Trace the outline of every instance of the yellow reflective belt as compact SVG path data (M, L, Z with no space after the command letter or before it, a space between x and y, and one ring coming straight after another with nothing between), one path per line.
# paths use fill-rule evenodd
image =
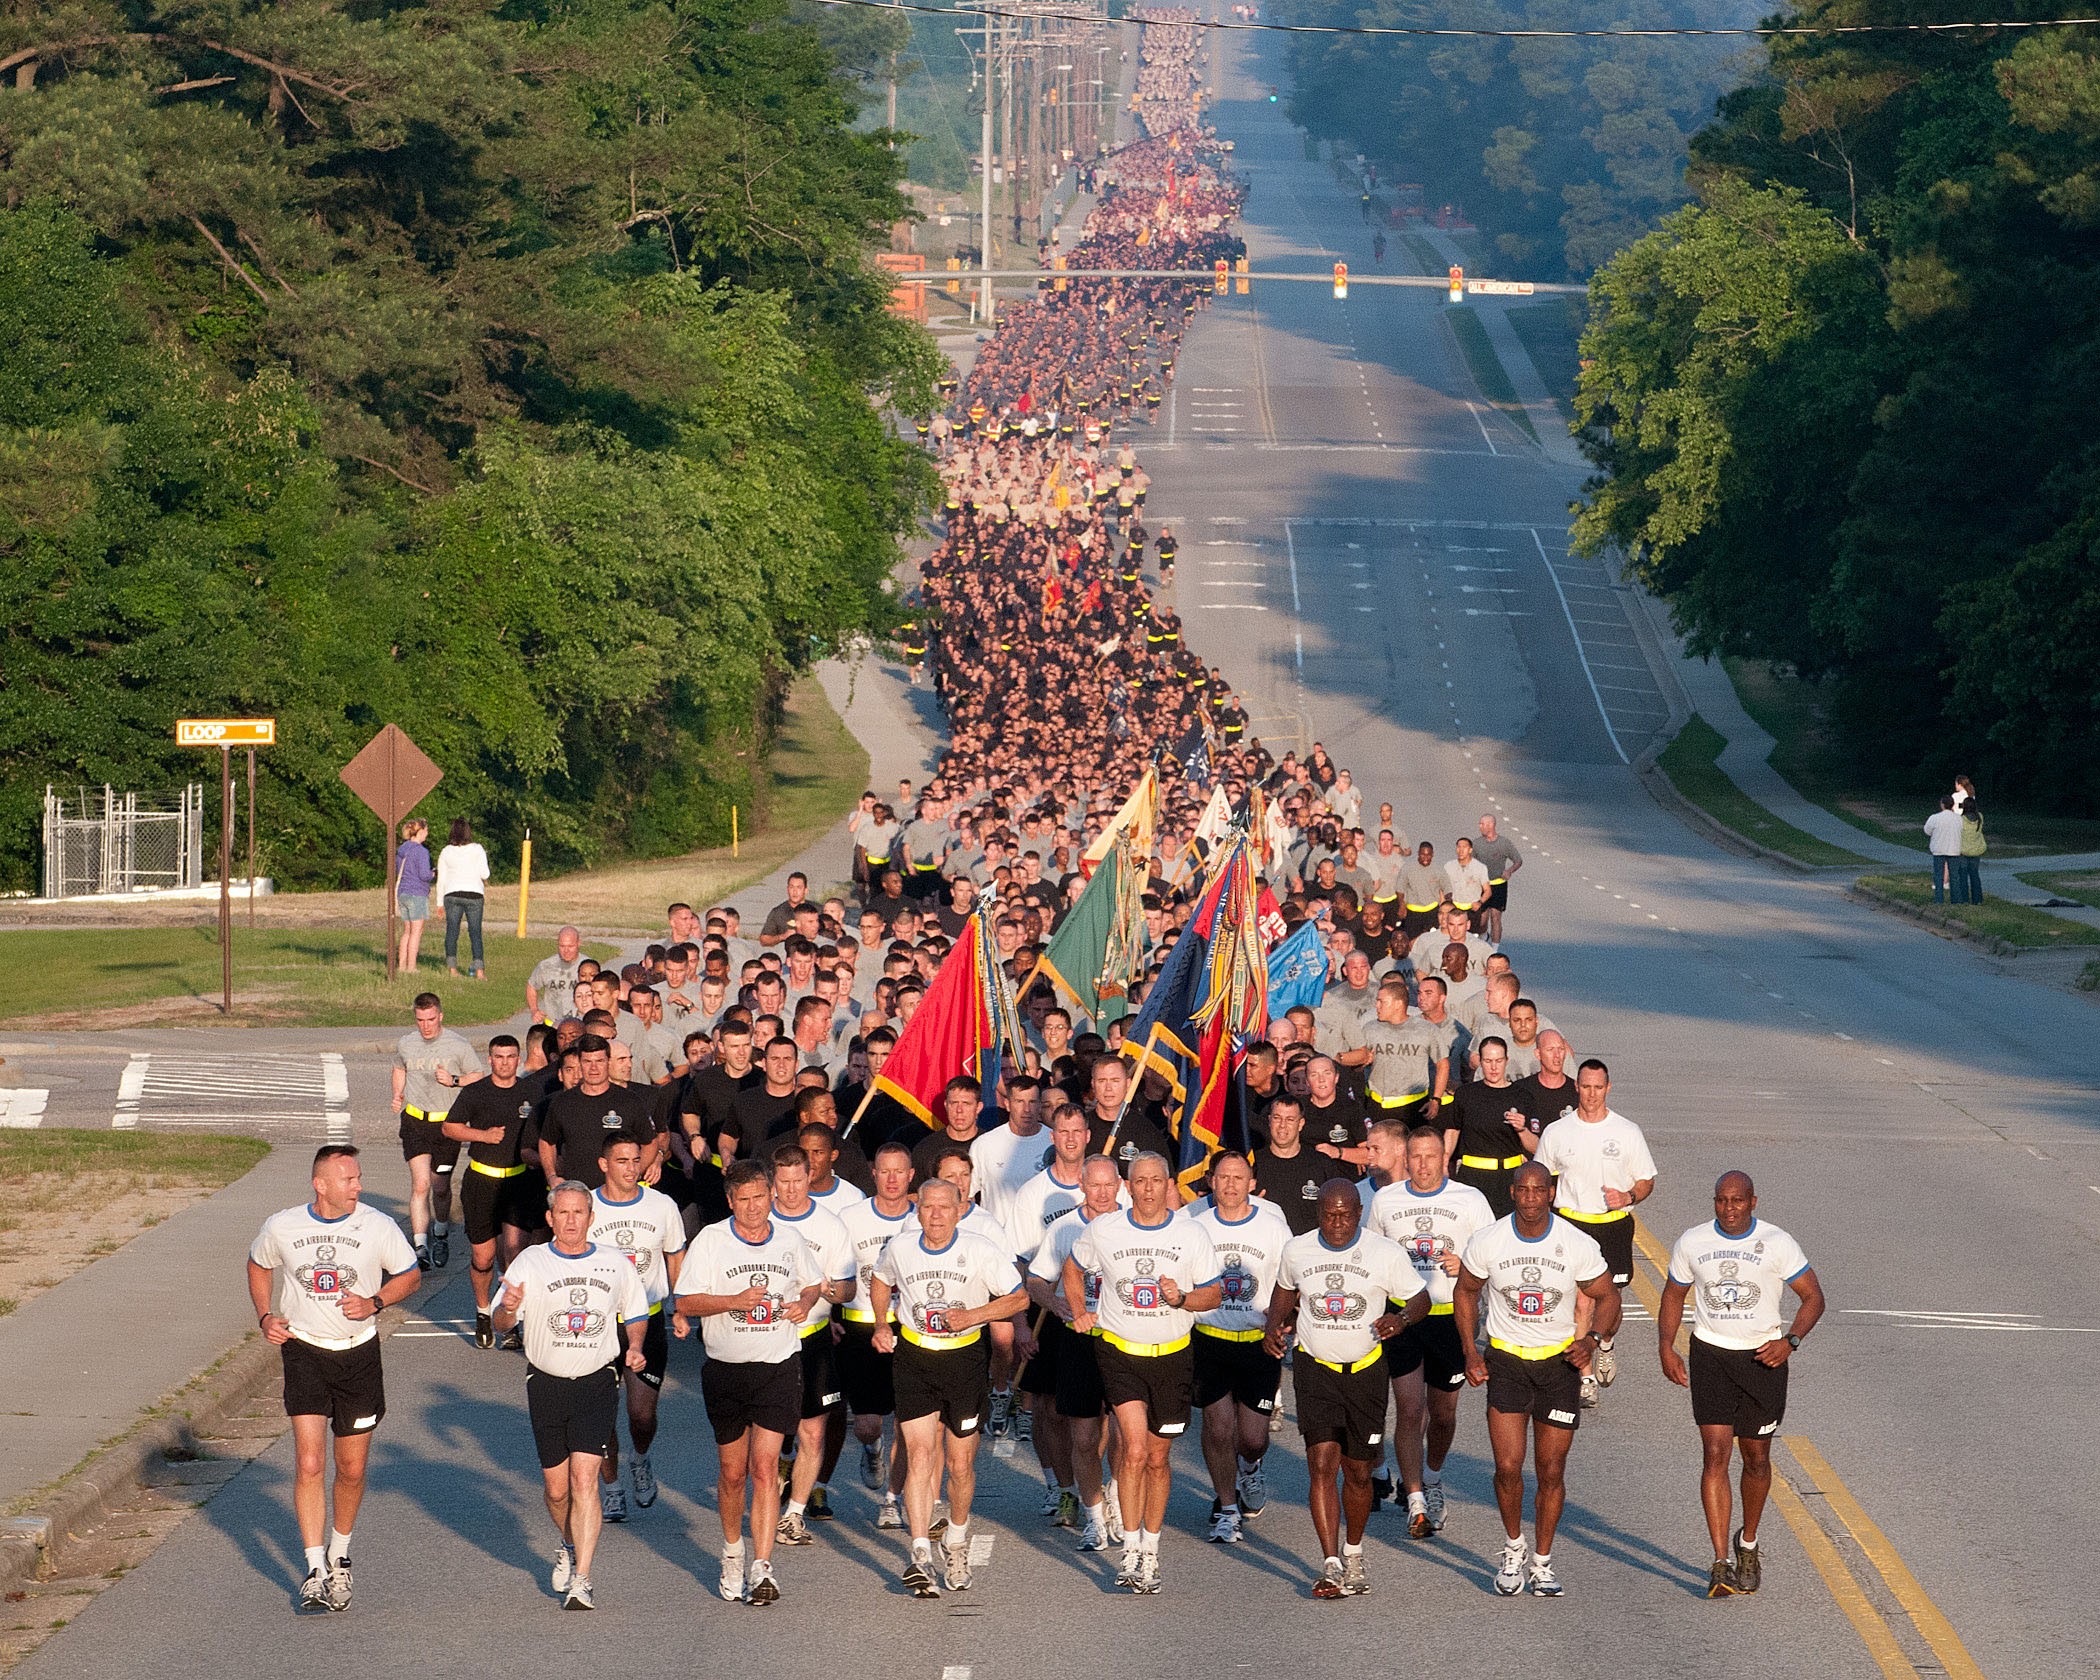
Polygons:
M1197 1334L1221 1341L1235 1343L1250 1343L1262 1340L1266 1334L1265 1329L1229 1330L1199 1323L1194 1328Z
M1421 905L1409 903L1405 907L1408 911L1416 913L1427 913L1438 909L1438 903L1425 904Z
M1097 1334L1109 1345L1131 1356L1145 1358L1166 1356L1180 1351L1190 1346L1190 1339L1186 1335L1176 1341L1160 1343L1140 1343L1127 1340L1105 1330L1098 1330Z
M469 1163L470 1170L497 1179L507 1179L522 1175L527 1171L526 1165L522 1163L508 1167L495 1167L470 1158Z
M653 1317L661 1315L663 1308L663 1302L656 1302L649 1305L647 1316Z
M1376 1091L1367 1087L1367 1093L1373 1100L1389 1110L1410 1106L1424 1102L1430 1094L1426 1091L1418 1092L1406 1097L1398 1098L1386 1098Z
M806 1323L800 1328L799 1335L802 1340L826 1330L830 1327L830 1321L827 1319L813 1324Z
M1512 1169L1523 1164L1526 1158L1522 1154L1511 1157L1487 1157L1471 1155L1460 1155L1457 1164L1480 1170L1491 1170Z
M1554 1210L1563 1217L1582 1223L1594 1225L1618 1221L1630 1217L1632 1212L1631 1207L1597 1213L1579 1212L1564 1208Z
M442 1123L449 1114L449 1110L433 1112L427 1112L413 1106L404 1106L404 1112L408 1117L433 1123Z
M1453 1303L1432 1303L1428 1310L1428 1317L1454 1315L1455 1309Z
M1491 877L1490 885L1506 885L1508 881L1504 877Z
M982 1334L981 1327L959 1337L930 1337L899 1324L899 1332L907 1342L929 1351L948 1351L968 1346L979 1340Z
M1513 1346L1497 1338L1490 1338L1490 1347L1523 1360L1535 1362L1554 1358L1566 1352L1574 1344L1572 1338L1549 1348L1530 1348Z
M1319 1358L1308 1353L1315 1363L1341 1374L1356 1374L1376 1363L1383 1357L1383 1345L1353 1363L1344 1364Z

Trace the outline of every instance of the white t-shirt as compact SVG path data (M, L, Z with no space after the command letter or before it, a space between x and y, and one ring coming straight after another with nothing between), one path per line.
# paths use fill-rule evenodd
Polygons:
M737 1295L756 1285L766 1296L755 1308L706 1315L701 1321L706 1356L729 1363L779 1363L799 1349L799 1327L783 1315L784 1304L824 1277L819 1261L799 1234L779 1220L771 1220L766 1238L751 1243L738 1233L732 1220L704 1227L693 1241L681 1270L680 1294Z
M1007 1215L1007 1226L1016 1254L1024 1258L1036 1254L1049 1231L1068 1220L1084 1201L1083 1188L1077 1183L1067 1184L1058 1179L1051 1167L1046 1167L1026 1181L1015 1194ZM1127 1191L1119 1187L1118 1204L1127 1205Z
M990 1243L1003 1252L1013 1252L1012 1237L1005 1224L973 1201L966 1206L959 1227L961 1231L972 1234ZM920 1227L915 1205L913 1212L907 1216L907 1229L915 1233Z
M1461 908L1473 909L1486 897L1490 883L1488 868L1476 858L1462 863L1454 858L1445 863L1444 871L1453 903Z
M273 1310L287 1319L293 1337L315 1347L340 1350L364 1344L377 1334L376 1317L351 1321L340 1310L345 1296L375 1296L388 1278L417 1270L416 1254L393 1219L361 1203L336 1220L323 1220L309 1203L283 1210L266 1219L251 1247L249 1259L276 1274L272 1283Z
M909 1203L905 1212L894 1217L882 1213L871 1199L864 1199L848 1207L840 1216L853 1246L858 1282L856 1295L842 1307L840 1315L845 1321L873 1326L871 1285L876 1265L886 1244L913 1223L913 1211Z
M1024 1138L1003 1124L981 1134L971 1143L969 1152L973 1165L973 1184L980 1204L1011 1231L1014 1200L1021 1188L1047 1165L1052 1146L1048 1127L1041 1127Z
M1064 1263L1070 1256L1074 1245L1090 1221L1082 1204L1075 1204L1043 1234L1028 1268L1029 1275L1050 1285L1058 1317L1069 1323L1062 1280ZM1082 1269L1083 1297L1088 1311L1098 1313L1102 1279L1098 1272Z
M824 1282L843 1282L858 1277L852 1239L837 1215L813 1201L807 1210L799 1216L786 1214L775 1205L773 1220L802 1237L816 1259ZM832 1305L819 1296L800 1330L804 1339L829 1325L832 1313Z
M505 1270L503 1286L523 1288L518 1320L529 1366L552 1376L575 1379L599 1370L623 1356L624 1342L621 1326L649 1316L649 1303L640 1275L627 1258L607 1245L591 1243L581 1255L560 1254L548 1243L525 1249Z
M1293 1237L1282 1250L1275 1284L1299 1293L1295 1344L1317 1360L1348 1367L1368 1358L1380 1346L1374 1322L1386 1312L1389 1299L1405 1300L1421 1292L1421 1283L1407 1254L1395 1242L1360 1228L1353 1242L1340 1249L1330 1246L1318 1229Z
M1020 1288L1021 1276L1004 1246L960 1226L944 1248L929 1249L922 1230L912 1228L889 1241L877 1263L875 1275L890 1285L901 1334L916 1345L937 1351L974 1344L984 1332L980 1324L957 1333L949 1328L948 1314L956 1308L976 1308Z
M1292 1237L1287 1219L1275 1205L1256 1197L1251 1199L1249 1213L1236 1221L1227 1221L1212 1203L1205 1202L1191 1212L1194 1221L1211 1240L1223 1292L1222 1303L1198 1316L1197 1325L1237 1334L1263 1329L1283 1249Z
M490 870L486 853L480 843L448 845L441 850L436 861L434 892L440 902L449 892L483 894Z
M592 1219L588 1233L589 1239L622 1255L631 1262L642 1281L651 1313L659 1312L670 1291L666 1255L683 1251L686 1243L682 1214L670 1197L648 1186L639 1186L635 1199L623 1203L610 1200L602 1188L592 1192Z
M1174 1211L1154 1227L1140 1224L1131 1210L1120 1209L1090 1222L1076 1241L1071 1256L1083 1270L1099 1271L1104 1282L1097 1316L1104 1337L1146 1347L1187 1341L1196 1316L1186 1308L1169 1305L1159 1285L1169 1278L1184 1292L1221 1281L1210 1237L1194 1220Z
M1457 1280L1439 1264L1443 1256L1455 1251L1462 1255L1473 1234L1495 1222L1489 1202L1478 1189L1448 1179L1437 1189L1423 1196L1404 1177L1376 1191L1366 1223L1380 1234L1399 1244L1408 1256L1423 1287L1429 1291L1432 1313L1450 1311Z
M1694 1311L1694 1335L1713 1346L1741 1350L1754 1349L1783 1335L1786 1320L1783 1313L1787 1285L1811 1268L1796 1239L1779 1227L1755 1218L1748 1232L1738 1237L1727 1236L1713 1220L1688 1229L1674 1245L1669 1264L1670 1280L1688 1288Z
M866 1195L856 1186L835 1174L832 1185L823 1191L810 1190L812 1201L843 1220L847 1210L867 1200Z
M1550 1123L1541 1134L1533 1159L1557 1176L1555 1204L1558 1209L1586 1214L1605 1214L1604 1189L1630 1192L1637 1181L1656 1178L1657 1170L1639 1126L1609 1108L1604 1118L1592 1123L1572 1114Z
M1512 1214L1476 1232L1461 1254L1465 1270L1484 1280L1489 1340L1514 1349L1545 1349L1565 1345L1574 1339L1577 1286L1606 1273L1606 1263L1597 1242L1577 1225L1553 1216L1544 1235L1534 1241L1517 1234Z

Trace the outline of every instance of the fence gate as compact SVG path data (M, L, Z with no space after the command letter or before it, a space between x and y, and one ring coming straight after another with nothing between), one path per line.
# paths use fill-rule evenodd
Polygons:
M203 784L189 784L170 804L164 795L117 794L106 784L98 793L82 787L71 800L47 787L44 812L44 896L51 899L201 886L203 882Z

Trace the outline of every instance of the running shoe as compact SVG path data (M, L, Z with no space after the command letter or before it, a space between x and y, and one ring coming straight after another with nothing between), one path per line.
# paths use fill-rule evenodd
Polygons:
M414 1251L416 1264L419 1271L427 1273L434 1266L427 1246L417 1246Z
M829 1501L827 1488L819 1484L813 1490L804 1515L811 1520L833 1520L836 1514Z
M897 1499L889 1498L883 1501L878 1513L876 1525L879 1530L901 1530L906 1525Z
M1267 1494L1264 1462L1259 1460L1239 1473L1236 1480L1238 1503L1243 1514L1248 1517L1259 1515L1267 1504Z
M940 1595L940 1589L934 1577L931 1556L914 1553L908 1561L902 1576L902 1581L915 1597L922 1599L937 1599Z
M1206 1535L1209 1542L1219 1544L1237 1544L1243 1540L1241 1514L1236 1508L1222 1510L1216 1514Z
M475 1316L475 1342L478 1349L487 1350L493 1347L495 1340L491 1314L487 1312L477 1312Z
M1586 1410L1597 1407L1601 1390L1599 1381L1594 1371L1585 1371L1581 1374L1579 1388L1579 1405Z
M591 1611L595 1609L591 1583L587 1577L578 1576L572 1580L564 1596L563 1607L564 1611Z
M433 1235L430 1241L429 1249L432 1268L441 1270L446 1268L449 1262L449 1238L443 1235Z
M779 1543L798 1546L813 1544L814 1538L801 1513L783 1513L776 1526L776 1539Z
M928 1539L938 1545L950 1521L943 1501L937 1501L929 1521Z
M550 1580L551 1590L557 1594L565 1593L574 1576L574 1554L570 1547L565 1543L558 1546L554 1557Z
M1407 1495L1408 1523L1408 1533L1411 1538L1422 1539L1433 1537L1437 1529L1429 1514L1426 1491L1411 1493Z
M1734 1564L1728 1559L1715 1559L1710 1566L1709 1581L1706 1596L1711 1599L1735 1595L1738 1589Z
M971 1584L972 1574L967 1545L942 1548L944 1582L947 1590L951 1592L967 1591Z
M622 1484L615 1482L601 1486L601 1506L604 1520L609 1523L626 1523L629 1513L626 1491Z
M1121 1545L1126 1537L1120 1514L1120 1503L1118 1485L1111 1477L1104 1484L1104 1506L1106 1526L1111 1540Z
M1120 1587L1135 1589L1140 1569L1140 1555L1135 1548L1124 1550L1115 1578L1115 1584Z
M755 1606L771 1605L779 1600L780 1591L770 1560L759 1558L752 1561L749 1567L746 1601Z
M337 1612L348 1610L352 1596L352 1566L348 1555L331 1560L328 1571L328 1608Z
M1616 1357L1613 1345L1608 1342L1600 1342L1593 1352L1590 1368L1603 1388L1612 1386L1616 1376Z
M1344 1557L1341 1584L1344 1595L1353 1596L1367 1594L1370 1590L1364 1553L1358 1552Z
M1734 1574L1736 1591L1743 1594L1755 1594L1761 1585L1761 1550L1756 1546L1747 1547L1743 1545L1739 1530L1733 1538L1731 1562Z
M1323 1600L1338 1600L1344 1596L1343 1569L1339 1559L1328 1558L1312 1588L1312 1597Z
M1371 1483L1373 1496L1371 1509L1375 1512L1381 1508L1383 1504L1394 1498L1395 1485L1391 1476L1382 1469L1372 1477Z
M498 1346L502 1351L523 1352L523 1343L522 1329L515 1325L499 1339Z
M1446 1521L1444 1490L1441 1483L1431 1482L1423 1489L1426 1508L1433 1532L1441 1533Z
M1040 1510L1042 1515L1054 1525L1058 1524L1063 1503L1063 1497L1059 1489L1053 1484L1045 1482Z
M1563 1589L1550 1563L1545 1559L1534 1555L1529 1562L1529 1589L1534 1596L1555 1597L1562 1595Z
M326 1568L317 1566L309 1572L300 1588L298 1604L301 1611L318 1611L325 1612L331 1609L328 1574Z
M1137 1594L1147 1596L1159 1594L1163 1586L1159 1558L1155 1552L1140 1555L1134 1589Z
M1033 1426L1032 1409L1021 1408L1016 1411L1013 1422L1015 1437L1020 1444L1033 1444Z
M1083 1511L1076 1493L1070 1490L1060 1490L1057 1495L1055 1516L1053 1526L1076 1530L1082 1525Z
M989 1420L987 1432L995 1441L1005 1436L1008 1430L1011 1416L1012 1400L1010 1391L1004 1392L994 1390L990 1397Z
M1494 1579L1494 1590L1502 1596L1514 1596L1520 1592L1524 1584L1528 1547L1522 1538L1506 1539L1501 1555L1500 1564Z
M726 1602L740 1602L744 1596L745 1566L742 1550L727 1551L722 1555L718 1585L720 1595Z
M634 1455L630 1462L630 1473L636 1507L647 1508L654 1504L658 1496L658 1486L649 1456L645 1454Z
M865 1488L872 1492L879 1492L884 1485L885 1473L881 1443L863 1443L860 1452L860 1478Z
M1076 1548L1082 1552L1101 1552L1108 1548L1110 1541L1105 1523L1088 1515Z

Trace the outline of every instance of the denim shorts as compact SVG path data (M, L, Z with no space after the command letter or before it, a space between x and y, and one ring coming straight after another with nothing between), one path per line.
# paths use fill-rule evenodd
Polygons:
M401 919L405 921L428 921L430 903L428 894L404 894L398 894L398 905Z

